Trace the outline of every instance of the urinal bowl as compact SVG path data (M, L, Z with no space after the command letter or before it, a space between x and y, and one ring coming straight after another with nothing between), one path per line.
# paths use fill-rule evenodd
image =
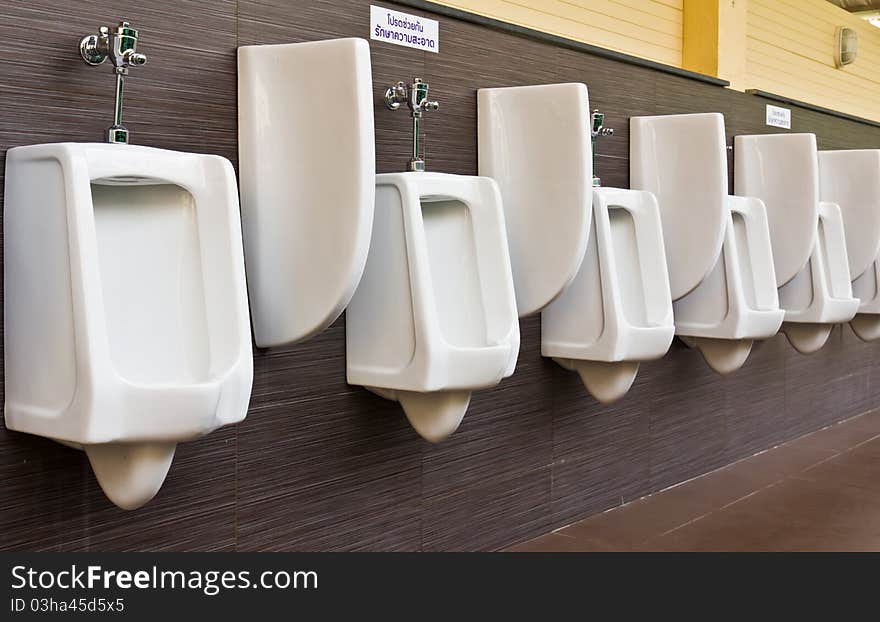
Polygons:
M622 397L632 385L641 361L659 358L667 351L674 334L671 298L667 276L659 211L655 197L649 192L598 187L593 192L593 216L586 254L574 281L542 312L542 353L567 369L578 373L588 391L602 403L610 403Z
M820 202L818 232L814 249L807 264L794 278L779 289L780 306L785 310L785 320L782 329L792 346L800 353L807 354L817 351L825 344L835 324L851 321L855 316L860 306L860 299L854 298L851 285L841 212L836 203Z
M346 313L347 375L349 384L360 385L386 398L398 400L415 429L431 443L443 440L457 428L468 406L471 390L493 386L514 371L519 345L519 329L500 196L495 182L487 178L427 173L395 173L376 176L376 205L371 243L364 274Z
M722 375L732 373L745 363L755 340L769 338L777 333L785 315L779 307L765 207L759 199L727 196L729 212L721 254L714 268L695 290L673 303L677 334L686 345L699 350L711 368Z
M136 508L153 497L165 478L178 442L198 437L222 425L245 418L252 380L252 357L235 179L230 163L223 158L123 145L66 143L16 148L8 152L4 230L5 286L6 424L10 429L45 436L85 450L106 496L123 509Z

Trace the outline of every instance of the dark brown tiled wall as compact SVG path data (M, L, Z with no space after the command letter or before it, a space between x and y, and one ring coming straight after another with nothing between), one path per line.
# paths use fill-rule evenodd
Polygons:
M407 424L398 406L345 383L344 322L297 346L255 352L255 380L250 412L244 423L181 446L167 482L153 503L127 514L105 501L82 454L48 440L0 429L0 549L83 550L496 549L700 474L789 438L877 406L880 395L880 346L863 344L846 327L835 330L827 346L814 356L800 356L780 336L757 346L743 369L727 379L714 375L697 354L676 343L665 359L645 364L630 394L615 406L602 407L585 392L576 376L540 357L538 317L522 320L522 349L516 374L494 389L477 392L460 430L439 447L422 442ZM81 64L75 50L79 37L123 16L140 28L149 64L132 72L125 116L135 142L171 149L215 153L236 160L236 46L368 35L369 2L359 0L159 1L124 7L106 0L1 0L0 5L0 150L29 143L97 140L111 117L112 76ZM476 173L476 87L578 81L589 84L591 104L602 109L618 134L601 145L597 171L608 185L628 186L628 117L639 114L723 111L729 135L763 132L763 99L446 18L441 20L441 54L434 55L385 44L372 44L379 172L400 170L408 158L408 125L405 116L386 112L378 99L390 82L423 75L443 107L426 122L427 155L431 170L467 174ZM821 148L880 147L880 129L794 108L794 130L816 132ZM337 87L328 77L326 97Z

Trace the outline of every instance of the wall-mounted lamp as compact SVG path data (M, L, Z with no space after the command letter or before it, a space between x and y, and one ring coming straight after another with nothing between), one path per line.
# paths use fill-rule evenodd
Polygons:
M857 33L854 29L845 27L837 27L835 34L835 47L834 58L836 67L841 68L854 62L856 58L858 40Z

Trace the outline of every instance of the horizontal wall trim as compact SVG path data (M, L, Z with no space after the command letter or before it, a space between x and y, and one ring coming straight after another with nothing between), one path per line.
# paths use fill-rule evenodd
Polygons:
M868 125L875 127L880 127L880 122L875 121L816 105L772 93L758 89L746 89L746 93L774 101L833 116L839 118Z
M395 3L427 11L494 29L504 31L550 43L555 45L609 59L618 61L722 87L729 86L729 82L725 80L620 52L532 29L435 3L429 0L389 0Z

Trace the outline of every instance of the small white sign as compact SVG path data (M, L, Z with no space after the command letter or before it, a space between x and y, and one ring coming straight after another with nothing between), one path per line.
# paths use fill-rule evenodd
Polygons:
M437 21L377 6L370 6L371 19L370 28L370 39L432 52L439 53L439 22Z
M789 109L767 104L766 109L766 125L787 129L791 129L791 110Z

